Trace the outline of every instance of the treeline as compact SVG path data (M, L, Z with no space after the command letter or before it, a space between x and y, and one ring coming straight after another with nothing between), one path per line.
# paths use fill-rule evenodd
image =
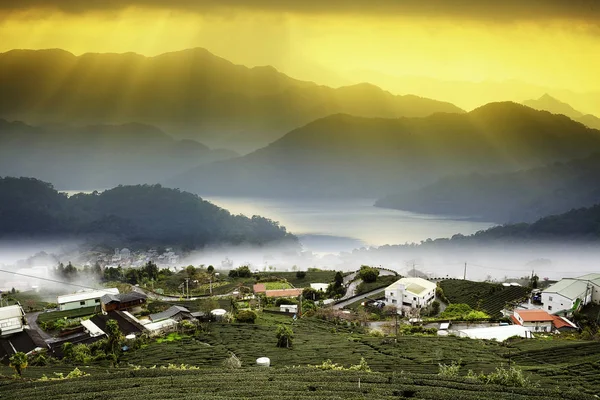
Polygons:
M278 223L260 216L247 217L240 215L234 215L190 193L155 185L119 186L101 193L79 194L70 197L56 191L51 184L30 178L7 178L0 179L0 236L30 236L94 238L98 239L111 238L130 245L147 246L174 245L186 249L192 249L211 244L252 244L259 245L281 241L296 245L297 239Z

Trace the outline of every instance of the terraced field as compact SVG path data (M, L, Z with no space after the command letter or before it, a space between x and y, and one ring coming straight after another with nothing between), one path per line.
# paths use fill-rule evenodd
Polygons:
M530 290L526 287L514 286L505 287L500 284L496 284L484 282L478 282L462 280L444 280L439 283L446 297L450 303L462 303L467 304L474 309L483 311L495 318L501 318L501 311L508 303L513 302L526 297Z
M239 370L208 369L187 371L164 369L120 370L116 373L92 372L90 376L63 381L39 382L21 382L0 380L0 395L3 400L44 399L78 400L105 399L119 400L208 399L222 400L237 399L279 399L283 400L386 399L411 398L419 399L464 400L541 399L587 400L595 397L570 391L541 388L509 388L502 386L480 384L461 378L443 378L429 375L371 373L354 371L324 371L306 368L265 368L253 367Z

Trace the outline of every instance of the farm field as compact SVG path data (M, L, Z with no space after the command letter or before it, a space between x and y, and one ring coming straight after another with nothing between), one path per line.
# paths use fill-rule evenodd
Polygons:
M402 398L464 400L543 399L587 400L594 398L576 392L541 388L510 388L494 385L485 385L460 378L444 378L424 375L371 373L356 371L324 371L308 368L266 368L252 367L235 370L215 369L189 370L161 369L121 370L116 373L90 371L90 376L63 381L31 382L0 381L0 393L4 400L23 399L59 399L63 400L110 399L144 400L163 399L248 399L252 398L271 399L309 399L313 400L348 399L395 399Z
M525 298L529 292L529 288L518 286L505 287L500 284L496 284L484 282L478 282L462 280L442 280L439 284L450 303L461 303L468 304L471 308L483 311L494 318L500 318L502 309L509 303Z

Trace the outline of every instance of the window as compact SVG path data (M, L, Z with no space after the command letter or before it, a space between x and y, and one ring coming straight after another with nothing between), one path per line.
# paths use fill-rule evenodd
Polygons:
M551 296L550 295L548 299L550 300L548 301L553 301L553 297Z
M392 299L392 304L396 304L398 302L394 299Z
M100 299L95 299L95 303L100 303Z
M552 310L552 306L548 306L548 309L549 311Z
M86 304L85 301L80 301L80 305L82 305L82 306Z
M413 301L417 300L416 299L416 297L413 297Z

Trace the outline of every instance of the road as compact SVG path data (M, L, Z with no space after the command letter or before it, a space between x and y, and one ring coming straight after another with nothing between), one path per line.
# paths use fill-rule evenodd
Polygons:
M341 302L334 305L333 306L334 309L340 309L350 304L374 295L383 291L384 289L385 288L380 288L363 294L352 298Z
M41 329L37 323L37 321L38 315L42 312L35 312L31 313L26 313L26 318L27 322L31 329L36 330L40 335L44 341L48 342L52 340L52 336L47 333Z
M346 294L340 299L344 300L347 299L355 295L357 287L363 280L359 279L354 280L357 275L358 271L348 275L344 279L344 284L349 284L347 288ZM386 276L395 275L395 273L391 271L382 269L378 269L380 273L379 272L379 276Z

